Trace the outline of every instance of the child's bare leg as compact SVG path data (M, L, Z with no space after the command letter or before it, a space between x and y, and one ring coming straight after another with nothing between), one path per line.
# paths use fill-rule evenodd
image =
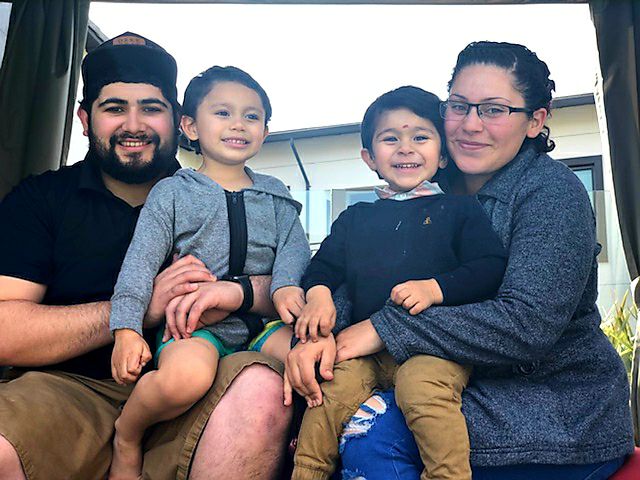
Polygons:
M284 363L287 355L290 351L291 339L293 335L293 331L292 327L288 325L284 325L268 337L264 344L260 350L261 352L274 358Z
M204 396L211 386L215 377L219 356L218 352L214 345L202 338L194 337L171 343L164 348L159 359L159 368L145 375L140 379L126 403L120 416L116 421L112 463L109 476L110 480L138 479L142 470L142 458L141 443L144 432L150 426L161 421L172 419L187 411L194 403Z

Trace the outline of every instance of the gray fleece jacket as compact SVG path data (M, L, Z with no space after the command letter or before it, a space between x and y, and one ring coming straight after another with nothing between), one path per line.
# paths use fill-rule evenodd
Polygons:
M473 304L451 307L431 307L415 317L390 302L370 318L391 355L400 363L417 354L430 354L474 366L473 376L463 396L463 407L471 442L471 460L474 465L489 466L523 463L579 464L600 462L630 453L634 449L629 404L629 385L622 362L599 327L601 319L595 304L597 293L597 253L594 216L585 188L567 167L545 155L529 150L522 153L495 175L478 193L478 197L509 254L505 277L495 299Z
M110 330L126 328L142 333L142 320L151 299L154 278L165 261L175 252L180 256L191 254L205 263L214 275L220 277L229 271L229 227L226 200L223 188L206 176L190 169L180 169L171 177L162 180L152 189L142 210L130 245L122 265L111 302ZM298 216L301 206L290 195L284 184L274 177L255 173L245 168L254 185L243 190L247 225L247 252L244 273L250 275L272 275L270 294L285 286L298 286L310 257L310 249ZM223 321L207 328L228 346L239 346L248 340L248 329L240 319L232 315Z

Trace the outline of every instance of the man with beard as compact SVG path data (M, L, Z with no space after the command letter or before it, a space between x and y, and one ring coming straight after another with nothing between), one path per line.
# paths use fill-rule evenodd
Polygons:
M84 58L82 69L84 83L83 98L78 113L90 142L87 158L72 166L26 179L0 203L0 246L4 253L0 258L0 365L11 365L10 380L0 384L0 478L103 479L110 463L113 424L132 387L117 385L111 378L110 362L112 337L109 328L109 301L141 207L154 183L179 169L176 157L179 106L177 102L175 60L158 45L138 35L127 32L101 45ZM259 353L241 352L221 362L215 384L207 396L183 416L152 429L145 441L144 477L155 479L184 478L272 478L280 463L290 414L282 405L282 384L277 365ZM199 260L186 256L173 262L157 276L144 327L149 331L161 323L166 305L176 297L196 290L201 282L215 282L215 295L203 320L209 324L238 309L253 294L252 311L266 315L274 314L268 293L269 277L258 277L239 283L216 280ZM153 343L153 332L146 337Z

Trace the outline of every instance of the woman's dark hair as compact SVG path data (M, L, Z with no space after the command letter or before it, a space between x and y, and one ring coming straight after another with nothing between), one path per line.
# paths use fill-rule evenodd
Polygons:
M431 121L435 127L440 137L441 149L441 155L446 158L447 154L443 120L439 113L440 99L434 94L414 86L404 86L381 95L367 109L361 124L361 136L362 146L373 155L372 148L373 137L380 117L387 112L402 109L409 110L419 117Z
M188 85L184 96L184 100L182 108L182 114L191 117L195 119L197 110L203 100L213 88L216 84L224 82L232 82L241 84L253 90L257 93L261 100L262 105L265 111L265 116L264 123L266 128L272 114L272 109L268 95L258 82L246 72L236 67L230 66L225 67L217 66L213 66L193 78ZM190 141L190 143L198 154L200 153L199 141Z
M470 43L459 54L448 86L449 92L457 76L466 66L479 64L492 65L503 68L513 75L515 80L514 87L524 98L526 108L532 110L543 108L549 113L551 109L552 92L555 88L555 82L549 78L550 72L546 63L538 58L536 54L523 45L500 42L479 41ZM555 148L555 144L550 138L550 130L546 125L536 138L525 138L522 149L532 146L539 152L549 152Z

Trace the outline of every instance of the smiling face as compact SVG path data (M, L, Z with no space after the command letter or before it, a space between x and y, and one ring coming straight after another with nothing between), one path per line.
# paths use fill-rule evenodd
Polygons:
M182 121L182 129L191 141L198 140L203 157L205 162L217 164L221 166L241 166L259 151L268 132L265 126L265 111L260 97L256 91L239 83L226 81L215 83L213 87L198 105L195 117L183 116Z
M152 180L164 173L175 157L177 142L173 120L172 108L158 87L148 84L134 84L119 82L105 85L92 105L90 114L80 108L78 113L90 141L89 149L102 171L116 180L132 184L144 183Z
M445 120L444 124L449 152L459 169L468 177L475 177L476 183L483 184L516 156L526 137L535 138L543 128L547 113L545 109L539 109L530 114L518 112L510 114L501 123L487 125L478 116L476 108L472 108L466 116L460 120ZM526 107L524 98L514 87L513 76L505 69L494 65L474 64L465 67L458 73L451 87L449 99L471 103L492 103L518 107Z
M361 153L363 159L370 169L377 172L389 185L391 189L397 192L405 192L411 190L426 181L431 180L439 168L444 168L446 160L441 157L441 140L432 122L419 116L407 109L401 109L383 112L378 119L372 142L372 152L364 148Z

